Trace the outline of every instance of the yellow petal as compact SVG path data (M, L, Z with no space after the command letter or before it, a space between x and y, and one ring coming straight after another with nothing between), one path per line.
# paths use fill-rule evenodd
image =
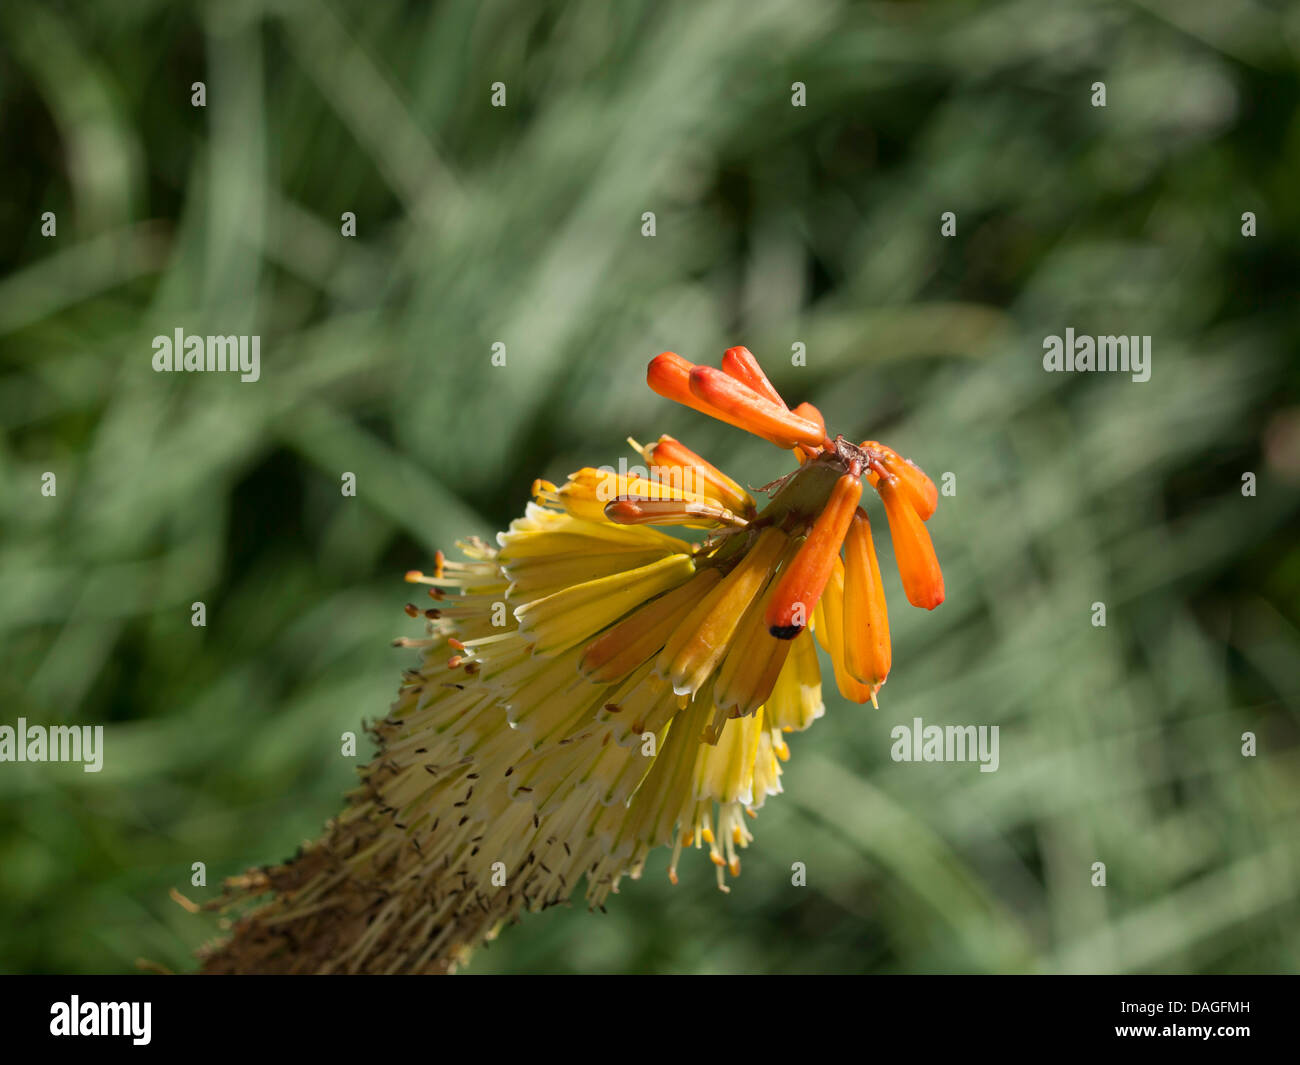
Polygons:
M791 651L765 706L765 715L771 729L802 731L824 713L820 671L815 644L806 631L791 641Z
M579 667L584 675L597 683L616 683L660 651L671 634L696 604L720 582L721 576L717 569L709 569L698 573L683 585L646 604L603 633L587 647L582 656Z
M671 555L648 565L583 583L526 604L514 610L521 632L533 639L536 654L553 654L571 647L605 628L642 603L685 582L694 572L693 562L688 555Z

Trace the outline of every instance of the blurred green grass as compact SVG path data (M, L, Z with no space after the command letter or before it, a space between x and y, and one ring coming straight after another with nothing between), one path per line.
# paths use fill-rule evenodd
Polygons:
M168 887L200 899L225 875L283 857L334 813L355 767L337 753L341 732L384 712L409 653L388 646L405 621L406 570L462 536L489 535L522 509L532 478L618 460L626 437L672 432L751 485L782 473L785 461L762 444L653 397L642 384L645 360L667 347L704 362L744 342L788 395L817 402L836 431L887 440L933 473L954 472L933 526L949 600L925 617L894 610L895 668L878 712L842 704L793 742L784 793L764 808L730 896L715 890L708 862L684 862L682 884L670 890L660 854L601 916L576 907L524 919L471 964L470 971L1294 971L1300 967L1300 21L1292 7L1239 0L1141 3L9 3L0 10L0 722L105 723L105 769L0 764L0 971L127 971L141 955L180 970L215 930L170 902ZM1041 372L1041 339L1071 326L1083 334L1152 334L1154 374L1148 384ZM151 338L180 326L190 333L260 333L263 377L258 383L150 371ZM912 719L1002 726L1001 770L890 762L889 730ZM958 237L939 237L939 213L958 213ZM487 106L491 82L505 81L507 109ZM206 862L210 888L189 888L194 861ZM808 865L808 887L790 887L790 862ZM1242 732L1259 735L1259 757L1239 755ZM190 107L190 83L207 83L207 108ZM1241 212L1258 214L1259 236L1240 236ZM206 602L207 628L191 628L189 604ZM1109 886L1089 886L1093 861L1106 861ZM807 84L807 108L790 107L790 83ZM58 236L40 237L40 213L55 211ZM1089 105L1093 81L1105 81L1109 106ZM58 474L58 496L42 498L41 473ZM353 211L358 237L339 236L340 214ZM656 212L657 236L640 235L642 211ZM1256 498L1242 498L1242 471L1255 471ZM508 366L491 366L491 344L507 344ZM1091 603L1104 601L1105 629L1089 625ZM355 499L340 497L342 471L358 481ZM806 345L806 368L790 366L791 345Z

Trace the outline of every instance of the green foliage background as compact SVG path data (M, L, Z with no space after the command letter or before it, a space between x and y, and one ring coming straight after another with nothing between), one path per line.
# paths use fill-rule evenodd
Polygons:
M930 525L947 575L948 601L931 616L905 609L887 557L896 665L878 712L828 697L827 717L793 740L783 795L766 804L732 895L721 896L701 855L669 887L663 854L599 916L579 906L525 919L471 964L472 972L1294 971L1300 967L1300 601L1297 269L1300 265L1300 12L1291 4L1231 0L843 4L826 0L581 3L119 0L97 5L19 0L0 6L0 423L0 722L106 724L105 767L0 764L0 970L129 971L141 956L181 970L216 926L169 901L169 886L206 899L221 876L284 857L336 810L355 765L339 756L339 733L383 713L412 654L388 643L411 630L402 575L466 534L489 535L522 510L532 480L626 455L625 437L672 432L754 486L785 470L784 455L649 394L643 365L665 347L714 364L727 345L748 344L791 399L819 403L834 431L883 439L957 485ZM1152 380L1043 373L1041 340L1065 330L1153 336ZM1001 770L891 762L889 728L912 721L1001 725ZM186 332L262 335L262 381L151 372L152 336ZM508 108L488 107L491 82L507 83ZM206 862L210 887L189 887L191 862ZM939 236L940 212L957 212L958 236ZM358 238L340 237L341 212L357 213ZM807 863L808 887L790 887L791 862ZM357 474L358 497L340 497L341 472ZM207 603L207 628L190 626L191 602ZM57 212L57 237L40 236L41 212ZM657 212L657 237L640 236L642 211ZM1241 236L1241 212L1257 213L1259 236ZM57 473L58 496L41 497L42 472ZM1106 862L1108 886L1090 886L1092 862ZM489 365L494 341L507 344L508 367ZM1108 626L1090 625L1092 602L1107 603ZM1093 81L1106 82L1107 107L1090 106ZM1258 474L1258 496L1242 497L1242 472ZM1245 730L1258 735L1258 757L1240 755ZM791 107L792 82L807 84L807 107ZM790 366L793 343L806 344L807 369Z

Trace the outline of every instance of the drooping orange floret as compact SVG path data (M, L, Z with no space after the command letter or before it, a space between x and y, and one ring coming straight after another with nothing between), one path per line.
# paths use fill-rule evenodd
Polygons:
M931 610L943 602L945 593L943 578L928 531L898 478L887 474L879 478L876 488L885 508L904 592L912 605Z
M767 609L766 620L771 634L780 639L792 639L806 626L829 578L862 492L862 483L858 471L844 473L836 482L828 501L790 565L782 574Z
M845 604L844 613L846 666L859 681L876 686L885 683L891 664L891 650L887 610L880 571L867 514L859 507L854 514L845 542Z

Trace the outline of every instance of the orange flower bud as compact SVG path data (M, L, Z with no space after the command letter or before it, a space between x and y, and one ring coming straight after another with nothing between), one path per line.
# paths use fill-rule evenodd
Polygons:
M789 407L767 377L753 355L746 347L738 346L727 349L722 360L722 370L728 375L739 381L750 389L770 402L784 409Z
M928 521L936 509L938 500L938 491L932 480L916 465L887 448L882 464L886 470L897 479L916 513L924 521Z
M717 369L699 366L689 372L689 388L695 397L727 416L726 420L785 449L792 449L801 444L819 446L825 434L813 423L764 398L745 385Z
M825 431L825 424L824 417L816 406L807 402L803 402L792 409L793 413L815 424L822 430L823 440L820 448L826 450L833 450L834 445ZM802 446L798 458L801 463L807 458L814 457L818 449Z
M604 516L619 525L671 525L704 528L715 528L721 526L743 526L747 522L728 509L715 504L697 501L664 499L666 500L616 500L604 505Z
M728 414L699 398L690 389L690 375L696 365L669 351L656 356L649 364L647 370L647 384L657 394L740 429L750 431L749 426L739 418Z
M879 479L876 489L884 503L894 549L905 594L912 605L931 610L944 601L944 581L929 534L897 477L887 476Z
M843 697L857 704L876 703L875 695L879 685L863 683L853 676L847 667L845 622L845 567L837 554L833 560L832 571L827 582L819 608L816 623L819 629L824 629L837 688Z
M825 507L814 523L806 539L780 576L767 608L765 620L772 635L781 639L792 639L805 627L824 589L862 493L861 477L848 472L837 480Z
M671 436L663 435L659 440L641 451L649 465L682 470L685 484L685 471L690 471L691 487L695 492L713 497L722 505L738 514L751 515L754 509L754 502L748 492L735 481L706 460Z
M816 424L822 431L825 435L825 425L824 418L818 408L809 402L802 402L794 408L792 412Z
M861 682L877 686L885 681L891 667L891 650L887 610L878 560L874 549L869 521L864 510L857 508L845 540L845 581L844 636L846 665L850 673Z

